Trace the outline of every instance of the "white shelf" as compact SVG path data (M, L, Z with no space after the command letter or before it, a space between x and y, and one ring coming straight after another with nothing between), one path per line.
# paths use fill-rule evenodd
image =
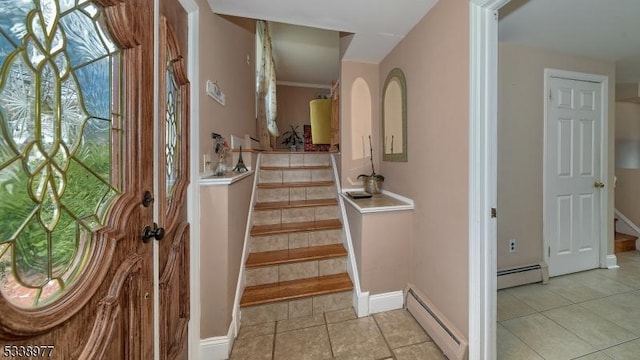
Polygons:
M229 171L222 176L214 176L212 172L202 173L199 180L199 184L202 186L222 186L229 185L249 176L254 174L254 170L250 170L242 173L233 172Z

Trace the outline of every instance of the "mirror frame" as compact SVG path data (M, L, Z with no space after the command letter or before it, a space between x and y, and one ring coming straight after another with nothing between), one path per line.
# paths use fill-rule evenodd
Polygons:
M381 115L382 119L381 123L382 125L382 149L383 161L404 162L408 162L408 143L407 120L407 88L405 75L400 68L394 68L388 74L383 87L382 98L382 113ZM401 153L391 154L386 154L384 149L385 129L385 101L387 89L389 84L394 78L400 83L402 99L402 127L403 145Z

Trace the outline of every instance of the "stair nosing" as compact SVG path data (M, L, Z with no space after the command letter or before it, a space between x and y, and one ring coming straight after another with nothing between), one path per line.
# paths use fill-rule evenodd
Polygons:
M240 307L252 306L299 299L315 296L336 293L353 290L353 283L346 272L337 274L328 275L274 283L250 286L246 287L240 301ZM286 295L276 293L284 291L288 287L315 280L316 282L327 281L331 279L348 280L348 285L343 284L339 284L340 286L330 289L316 290L310 289L294 294ZM255 290L273 289L276 294L262 299L255 300L248 302L245 300L245 295ZM320 285L318 282L316 286Z
M298 263L302 262L320 260L332 259L346 257L348 253L342 244L332 244L328 245L314 246L299 248L273 251L250 253L244 267L248 269L269 266ZM261 260L259 258L277 254L281 255L284 257L268 260ZM333 250L332 252L324 254L320 253L320 250L326 250L329 249ZM257 257L259 260L253 260ZM319 252L313 253L314 250Z
M309 181L307 182L292 182L270 183L259 183L255 186L260 189L268 189L289 188L312 187L319 187L332 186L336 183L333 181Z
M338 201L334 197L329 199L322 199L308 200L292 201L270 202L257 202L254 206L254 210L258 211L283 209L315 207L334 206L338 205Z
M333 167L330 165L301 165L299 166L261 166L259 170L277 171L282 170L321 170L330 169Z
M321 220L309 222L299 222L279 224L269 225L254 225L250 232L250 236L263 236L281 234L316 231L323 230L329 230L342 229L343 225L339 219L331 219L329 220ZM281 227L285 225L284 229ZM276 227L280 225L280 228Z

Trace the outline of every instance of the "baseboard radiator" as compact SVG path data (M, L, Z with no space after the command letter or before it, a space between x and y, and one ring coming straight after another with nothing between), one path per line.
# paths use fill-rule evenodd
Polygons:
M548 265L544 262L525 266L514 267L506 269L500 270L497 273L497 288L500 289L512 287L532 283L541 282L544 284L548 283L549 278L548 271Z
M408 284L405 290L405 304L407 309L450 360L468 360L468 341L455 326L449 322L437 308L421 293L412 285Z

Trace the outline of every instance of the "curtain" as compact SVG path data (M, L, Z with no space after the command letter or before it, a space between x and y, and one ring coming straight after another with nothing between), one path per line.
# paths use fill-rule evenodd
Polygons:
M269 25L266 21L258 20L256 26L257 36L262 46L262 55L258 62L257 76L258 90L258 98L257 102L258 110L258 129L260 138L260 142L263 149L271 149L271 136L279 136L279 131L276 122L277 109L276 100L276 81L275 66L272 55L272 50L271 37Z

